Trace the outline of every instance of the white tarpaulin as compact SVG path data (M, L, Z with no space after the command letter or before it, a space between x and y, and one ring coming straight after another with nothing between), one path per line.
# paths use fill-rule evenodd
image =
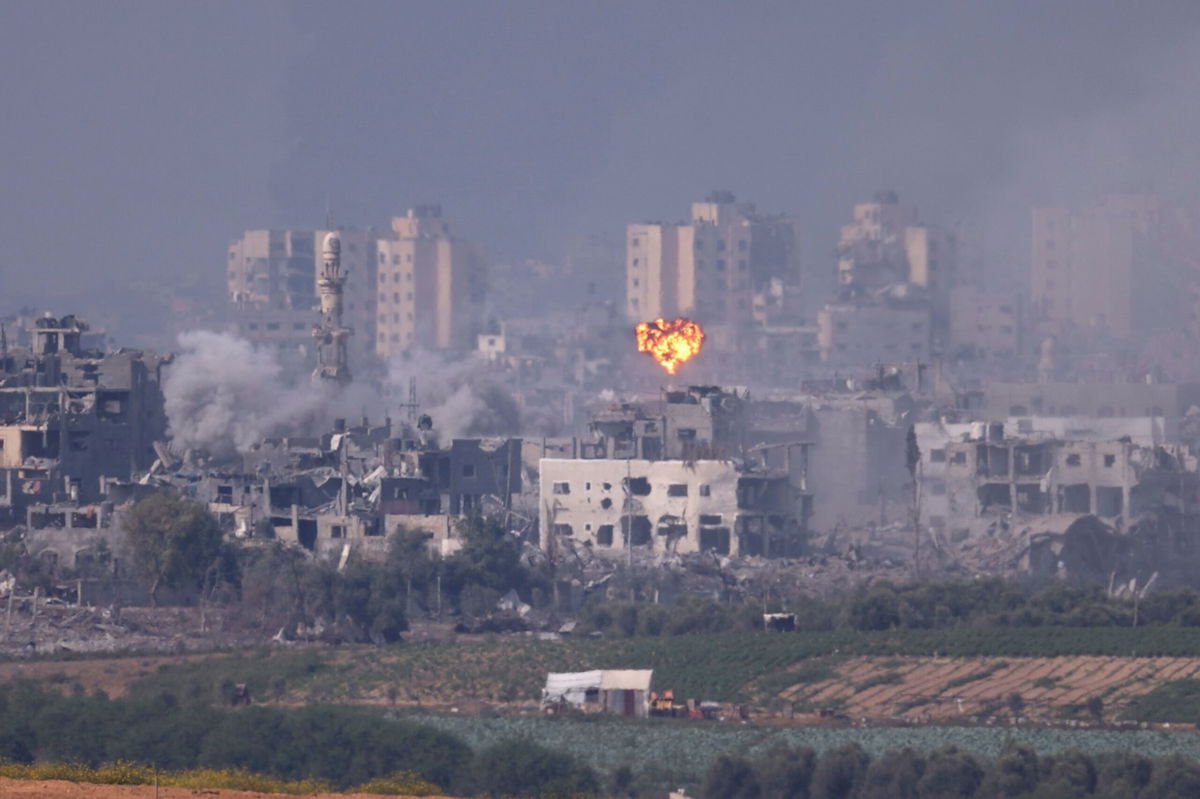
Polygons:
M604 672L597 670L593 671L570 673L549 673L543 695L543 702L566 702L570 704L584 704L588 690L599 690Z

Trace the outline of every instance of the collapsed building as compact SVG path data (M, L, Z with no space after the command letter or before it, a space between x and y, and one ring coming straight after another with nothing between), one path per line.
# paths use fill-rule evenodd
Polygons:
M793 442L750 450L744 446L744 405L749 396L744 390L694 386L684 391L667 391L661 402L643 405L621 404L595 416L590 425L591 440L575 441L571 457L540 459L540 546L549 553L565 542L588 547L598 554L632 556L635 550L681 554L704 552L733 556L784 556L798 554L804 548L813 501L807 490L807 442Z
M1181 522L1200 519L1200 481L1196 458L1171 435L1176 426L1161 418L1103 419L1028 417L1003 422L917 425L915 430L921 453L919 472L921 516L936 549L947 552L975 549L992 557L991 567L1002 568L1005 564L1020 571L1079 573L1083 564L1060 559L1069 532L1085 520L1084 527L1116 537L1149 532L1149 549L1142 552L1141 562L1164 568L1181 553L1195 548L1179 537L1193 526ZM1154 531L1165 520L1176 528L1166 549ZM1099 577L1119 570L1116 560L1099 565ZM1142 542L1131 540L1125 546L1139 547ZM1094 563L1081 570L1094 571Z
M94 504L104 498L106 480L130 479L138 471L148 469L157 457L153 444L165 436L166 422L161 384L162 369L170 359L141 351L121 350L109 354L83 348L87 324L73 316L42 318L35 325L32 350L10 350L5 344L0 352L0 493L0 507L9 523L23 521L30 505L63 502Z
M466 514L492 507L508 508L523 489L520 438L456 439L442 447L430 416L420 416L414 424L386 421L377 426L364 419L361 425L347 426L344 420L335 421L334 429L320 436L267 439L253 446L237 463L202 469L178 461L156 469L146 480L163 487L171 487L204 504L241 538L275 538L323 555L355 552L369 558L385 555L388 537L400 528L425 531L434 549L446 555L457 546L453 522Z

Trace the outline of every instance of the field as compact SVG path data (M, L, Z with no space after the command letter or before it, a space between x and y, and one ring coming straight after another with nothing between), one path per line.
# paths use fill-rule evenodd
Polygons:
M1029 745L1042 755L1075 749L1094 754L1115 751L1131 751L1150 757L1179 754L1192 759L1196 756L1197 736L1195 732L1148 730L1129 731L1037 728L920 726L914 727L802 727L744 725L728 723L655 720L639 722L593 717L584 719L529 716L521 717L485 717L461 715L431 714L413 718L459 736L475 747L507 738L525 738L575 755L604 774L626 763L637 772L688 780L688 775L702 774L713 758L722 753L733 752L756 754L766 752L776 743L811 747L819 752L849 743L857 743L873 754L906 747L925 752L954 745L985 761L994 758L1008 739Z
M255 700L294 704L314 702L467 709L479 705L528 706L537 702L547 672L600 668L654 668L656 687L674 689L676 697L745 703L770 711L808 713L827 707L857 717L942 721L998 713L1014 692L1023 700L1023 717L1085 719L1084 705L1099 699L1105 720L1120 717L1132 701L1159 686L1200 677L1200 658L1186 656L1200 641L1194 629L1179 630L1173 643L1137 630L1108 628L1080 631L1058 628L1037 628L983 638L970 629L955 637L946 633L773 635L754 634L544 642L523 638L388 647L351 647L166 659L136 659L28 664L24 669L65 687L79 681L89 692L88 675L98 676L111 696L126 690L142 695L169 692L181 699L221 702L236 683L247 683ZM12 665L0 667L0 678L11 671Z

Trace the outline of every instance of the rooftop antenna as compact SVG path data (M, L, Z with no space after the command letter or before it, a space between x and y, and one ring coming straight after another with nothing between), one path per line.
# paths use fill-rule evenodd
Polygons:
M331 231L335 229L334 226L331 208L331 200L329 195L327 193L325 205L325 222L326 230Z
M399 407L406 410L407 421L414 426L417 420L419 406L417 400L417 384L416 377L412 376L409 380L408 397L407 403L401 403Z
M6 329L4 324L0 322L0 357L7 358L8 348Z

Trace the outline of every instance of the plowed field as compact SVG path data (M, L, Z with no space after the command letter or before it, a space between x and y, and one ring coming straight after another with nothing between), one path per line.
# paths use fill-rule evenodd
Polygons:
M1094 656L1075 656L1055 658L1012 658L856 657L829 664L836 676L812 682L798 682L781 690L779 697L813 710L823 707L834 707L853 717L881 718L901 715L914 719L945 720L1004 708L1009 697L1016 692L1024 702L1024 716L1060 718L1064 711L1081 706L1096 696L1102 699L1106 715L1111 715L1137 695L1144 694L1165 681L1200 677L1200 658L1129 658ZM775 686L787 683L784 674L771 676Z

